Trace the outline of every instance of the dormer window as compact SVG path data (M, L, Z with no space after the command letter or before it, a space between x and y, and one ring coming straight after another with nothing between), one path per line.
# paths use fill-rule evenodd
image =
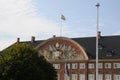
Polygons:
M98 49L101 50L104 48L100 45L98 45Z
M103 47L102 43L99 43L98 45L98 49L101 50L103 49Z
M99 43L98 45L98 49L99 53L102 53L104 47L102 43Z
M109 57L113 56L114 55L114 51L112 50L108 50L106 56Z

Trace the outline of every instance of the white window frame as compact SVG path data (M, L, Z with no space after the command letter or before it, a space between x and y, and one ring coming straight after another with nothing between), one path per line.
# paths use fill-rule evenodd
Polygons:
M65 72L64 76L64 80L70 80L70 76L68 76Z
M105 68L107 69L111 69L111 63L105 63Z
M89 63L88 66L89 69L94 69L94 63Z
M119 69L120 67L120 63L114 63L114 69Z
M56 69L60 69L60 64L53 64L53 67Z
M88 76L88 80L95 80L95 75L93 74L89 74Z
M98 76L98 80L103 80L103 74L99 74Z
M111 74L105 74L105 80L112 80L112 78Z
M60 80L60 74L59 73L57 74L58 80Z
M120 80L120 74L114 74L114 80Z
M85 80L85 74L79 74L79 80Z
M98 68L101 69L103 68L103 63L98 63Z
M80 63L79 66L80 69L85 69L85 63Z
M72 69L77 69L78 68L78 64L76 63L72 63Z
M70 69L70 63L67 63L68 69ZM66 70L66 64L65 62L64 67Z
M75 74L70 75L72 76L72 79L70 80L77 80L77 74L73 73Z

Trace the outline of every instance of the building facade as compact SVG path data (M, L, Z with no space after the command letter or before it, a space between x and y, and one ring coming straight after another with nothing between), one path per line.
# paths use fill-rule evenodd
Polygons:
M36 42L35 37L31 37L31 41L20 42L20 40L18 37L17 42L20 43L25 43L29 44L35 48L39 53L39 55L42 55L51 63L58 73L58 80L96 80L96 58L95 60L96 52L96 38L94 37L76 38L72 38L60 37L53 36L52 38L45 40L37 40ZM101 36L99 33L98 40L98 49L99 53L98 54L99 58L98 69L99 69L98 80L120 80L120 36Z

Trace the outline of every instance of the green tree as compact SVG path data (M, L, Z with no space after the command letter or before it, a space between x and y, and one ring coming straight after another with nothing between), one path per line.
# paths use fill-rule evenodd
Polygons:
M40 56L38 56L38 52L35 49L28 45L23 43L18 43L20 44L16 44L3 51L0 57L0 80L57 80L57 74L55 70L52 65L48 62L46 60L42 55Z

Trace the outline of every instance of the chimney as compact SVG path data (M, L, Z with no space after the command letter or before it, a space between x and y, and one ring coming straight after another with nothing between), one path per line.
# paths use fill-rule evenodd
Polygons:
M17 43L21 42L20 41L20 38L17 38Z
M57 35L53 35L53 38L57 37L55 36Z
M34 42L35 41L35 37L33 35L31 38L31 42Z
M102 38L101 37L101 33L102 32L98 31L98 39Z

